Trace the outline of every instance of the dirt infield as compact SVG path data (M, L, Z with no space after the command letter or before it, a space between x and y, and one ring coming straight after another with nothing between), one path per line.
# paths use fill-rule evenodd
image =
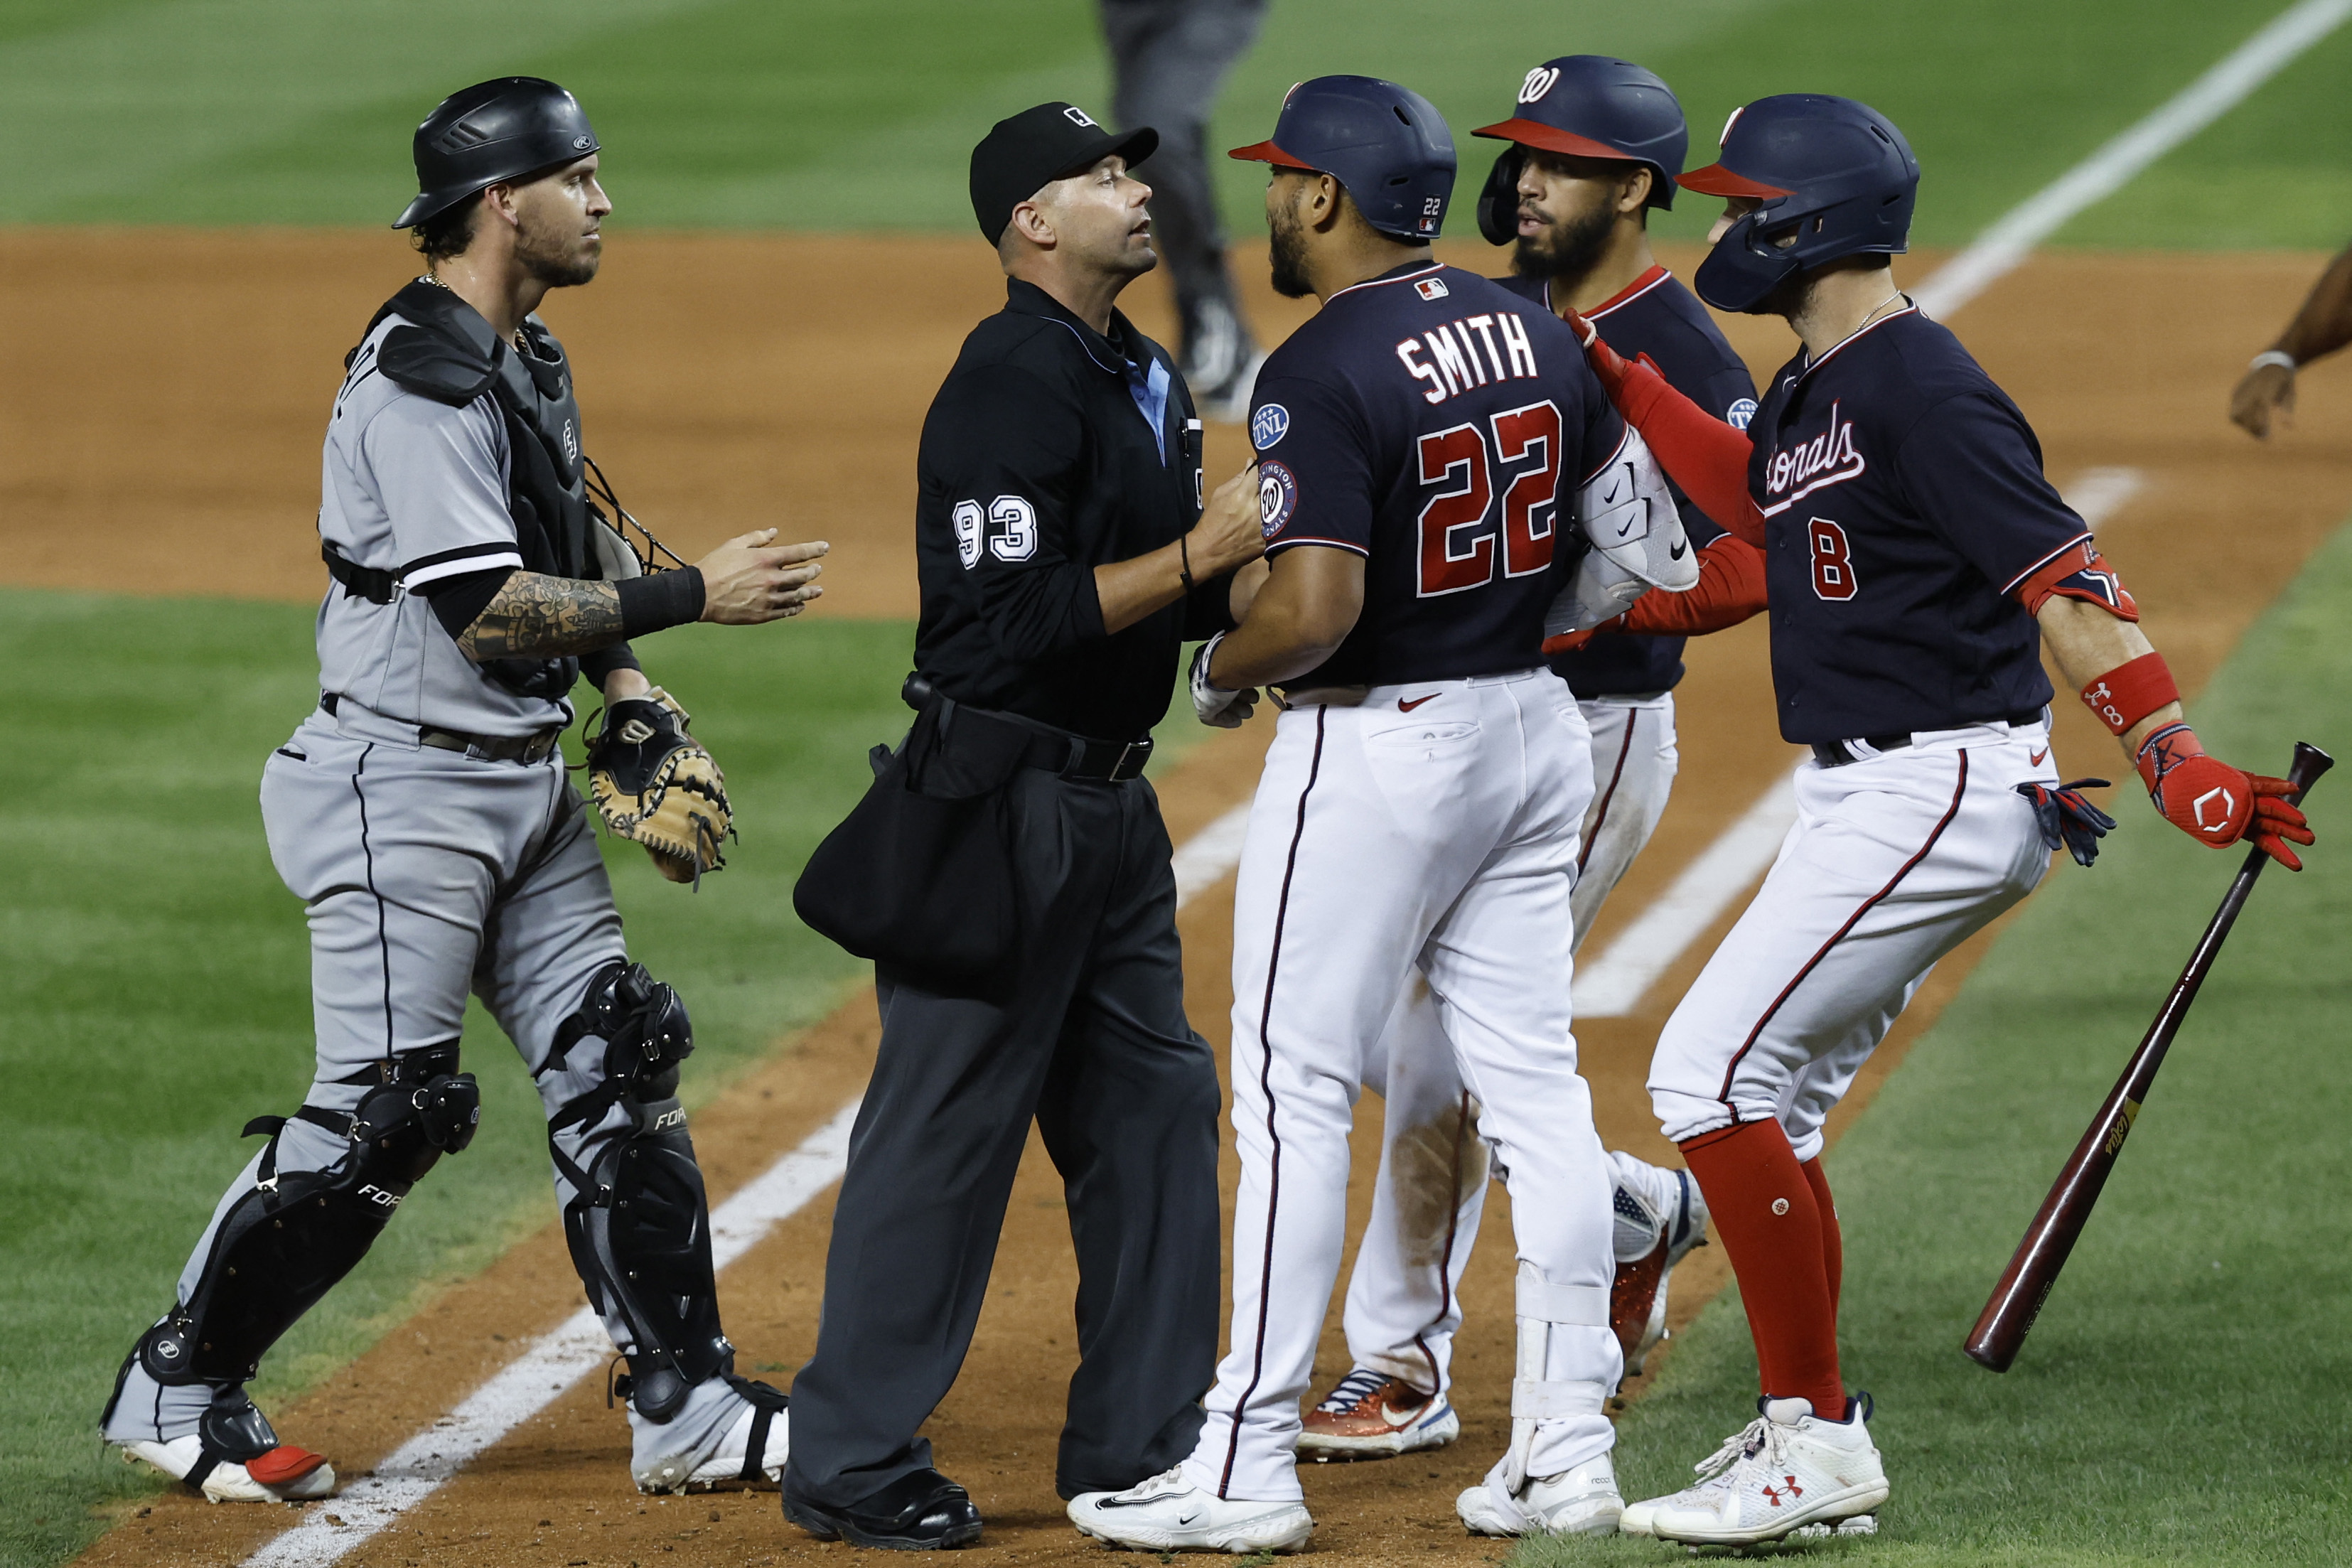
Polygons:
M312 532L319 429L344 347L411 265L390 236L139 232L0 234L0 321L17 369L0 392L0 582L310 600L322 583ZM549 310L580 361L590 442L634 506L685 552L766 521L836 542L822 614L911 615L912 433L964 330L1000 298L985 256L965 240L618 236L604 280ZM2316 272L2318 257L2064 256L2038 259L1967 311L1957 327L2035 421L2062 487L2099 467L2137 469L2144 484L2100 533L2148 613L2147 626L2193 692L2352 501L2352 371L2325 366L2305 377L2301 429L2263 448L2221 417L2227 385ZM620 1418L583 1384L348 1562L369 1564L646 1564L667 1552L732 1563L841 1556L781 1524L772 1493L653 1501L630 1491ZM1034 1145L1013 1199L987 1309L964 1378L930 1426L943 1467L972 1488L991 1527L976 1556L992 1562L1086 1558L1051 1491L1059 1394L1074 1360L1067 1231L1051 1167ZM457 1288L278 1419L288 1436L331 1453L353 1479L580 1301L560 1239L551 1229ZM1499 1194L1467 1283L1459 1371L1464 1441L1434 1458L1307 1472L1318 1550L1364 1561L1485 1561L1500 1553L1461 1534L1450 1501L1499 1451L1510 1376L1507 1207ZM1588 951L1597 952L1791 760L1773 730L1760 624L1693 644L1681 700L1683 776L1657 840L1620 888ZM698 1117L694 1134L720 1197L831 1116L862 1084L876 1034L870 995L793 1042ZM743 1369L784 1383L813 1342L830 1203L823 1198L759 1246L722 1280ZM1696 942L1634 1016L1579 1029L1604 1133L1614 1145L1664 1156L1640 1084L1656 1028L1713 943ZM111 1565L235 1562L288 1521L281 1510L207 1507L176 1495L131 1513L84 1559ZM1163 789L1178 841L1249 792L1267 725L1207 742ZM1197 900L1182 918L1193 1022L1224 1042L1231 883ZM1832 1128L1842 1128L1965 973L1982 941L1945 964ZM2119 761L2088 717L2068 708L2058 731L2065 765L2114 777ZM1676 1317L1686 1318L1723 1278L1714 1248L1677 1274ZM1761 374L1786 353L1778 323L1735 322L1735 341ZM1272 331L1305 313L1258 287L1253 307ZM1212 476L1240 462L1237 432L1213 438ZM1372 1161L1360 1129L1354 1210L1360 1222ZM1156 293L1135 311L1149 331L1166 325ZM1346 1367L1335 1323L1319 1376ZM1454 258L1489 267L1495 253L1461 247Z

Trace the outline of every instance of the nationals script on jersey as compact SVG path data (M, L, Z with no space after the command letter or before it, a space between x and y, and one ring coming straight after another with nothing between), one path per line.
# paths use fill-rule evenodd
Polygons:
M1574 335L1547 310L1471 272L1420 261L1337 292L1268 359L1256 382L1250 434L1259 456L1262 519L1269 556L1298 544L1343 549L1367 557L1364 605L1354 628L1328 663L1291 685L1387 684L1504 673L1540 665L1543 614L1584 547L1572 515L1579 487L1605 467L1624 439L1623 426L1587 366Z
M1908 307L1878 320L1807 363L1801 353L1775 376L1750 426L1749 489L1765 519L1772 661L1783 737L1801 743L1958 727L2039 710L2053 695L2039 658L2039 627L2011 591L2090 531L2043 476L2041 449L2023 415L1945 328Z

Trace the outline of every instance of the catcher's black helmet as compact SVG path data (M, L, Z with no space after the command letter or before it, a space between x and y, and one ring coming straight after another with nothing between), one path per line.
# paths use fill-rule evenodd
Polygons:
M567 163L599 150L600 145L579 102L557 83L533 77L506 77L477 84L446 98L415 131L413 151L420 191L394 221L394 228L412 228L494 184Z

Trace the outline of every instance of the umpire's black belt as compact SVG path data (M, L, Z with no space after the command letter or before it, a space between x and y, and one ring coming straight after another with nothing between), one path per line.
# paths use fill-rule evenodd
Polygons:
M1811 750L1818 763L1825 769L1867 760L1864 753L1854 750L1849 742L1811 742ZM1975 721L1951 728L1961 729L1977 724L2005 723L2014 728L2046 723L2051 711L2045 707L2011 713L1993 719ZM1860 737L1861 742L1876 754L1913 746L1917 734L1933 733L1925 731Z
M1028 732L1029 737L1019 765L1052 772L1063 779L1084 782L1122 782L1141 776L1155 744L1150 736L1125 742L1090 739L1017 715L974 708L942 698L919 674L908 678L901 697L919 711L930 703L947 701L952 716L949 726L1009 727Z
M419 744L425 747L462 752L477 760L538 763L556 750L562 732L562 727L519 737L498 737L471 734L416 725ZM323 693L319 706L331 717L338 715L340 694Z

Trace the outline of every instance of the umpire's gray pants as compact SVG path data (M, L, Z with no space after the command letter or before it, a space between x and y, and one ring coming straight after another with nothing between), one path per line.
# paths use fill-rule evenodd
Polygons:
M794 1382L787 1494L835 1509L854 1504L933 1461L919 1429L955 1380L974 1331L1011 1191L1033 1117L1063 1180L1080 1278L1075 1313L1079 1363L1071 1379L1056 1469L1060 1494L1127 1488L1177 1462L1192 1447L1216 1357L1222 1249L1216 1178L1219 1086L1210 1049L1185 1020L1170 843L1150 784L1074 783L1023 768L1007 798L1023 913L1021 957L991 995L943 994L887 966L877 971L883 1031L873 1077L856 1120L834 1218L816 1352Z
M1150 205L1157 247L1169 264L1179 305L1188 322L1199 300L1209 298L1230 301L1233 289L1224 267L1223 242L1206 153L1207 122L1225 75L1255 38L1267 0L1101 0L1102 22L1114 71L1113 115L1122 129L1146 125L1158 129L1160 143L1139 173L1154 189Z
M317 710L266 763L260 798L272 860L288 888L305 902L310 931L317 1063L305 1102L326 1110L354 1111L368 1088L341 1081L392 1055L458 1040L469 994L478 994L532 1071L549 1117L604 1082L602 1041L583 1037L559 1070L541 1072L560 1024L578 1008L595 973L625 956L621 922L583 801L567 782L560 749L538 764L481 761L417 744L415 729L381 719L345 699L336 718ZM121 1440L192 1432L210 1394L204 1386L162 1389L134 1362L108 1435ZM279 1172L324 1170L347 1152L346 1139L305 1121L289 1121L278 1141ZM607 1142L630 1125L618 1104L592 1124L564 1129L556 1142L578 1167L589 1170ZM258 1152L224 1194L179 1279L183 1302L200 1281L216 1226L258 1179ZM607 1319L617 1350L632 1349L625 1323ZM558 1206L570 1203L574 1189L556 1173ZM673 1424L667 1440L688 1441Z

